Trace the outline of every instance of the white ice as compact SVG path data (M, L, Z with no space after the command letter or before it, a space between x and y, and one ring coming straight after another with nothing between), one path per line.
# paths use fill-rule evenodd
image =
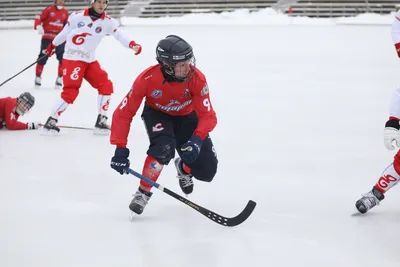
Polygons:
M253 215L239 227L229 228L216 224L171 197L156 190L144 213L131 222L128 204L140 181L132 175L121 176L108 166L115 149L104 136L93 136L90 131L64 129L59 137L44 137L37 131L0 131L0 266L5 267L134 267L229 267L236 266L313 267L398 267L400 263L399 251L400 193L398 188L393 188L382 203L365 216L352 216L355 201L375 184L381 172L392 160L394 153L384 149L382 135L392 93L400 83L400 64L391 41L390 26L340 26L327 23L303 25L170 25L162 24L125 26L126 33L143 45L143 53L137 57L111 37L105 39L98 49L98 59L113 81L115 89L110 110L114 110L129 89L136 76L155 61L155 47L158 40L169 34L179 34L193 45L199 68L207 75L213 104L220 121L211 135L218 153L219 169L214 181L208 184L196 181L191 200L229 218L239 213L250 198L258 203ZM25 72L0 88L0 97L19 95L22 91L29 91L36 96L36 107L22 120L44 122L50 114L54 103L60 92L53 89L57 71L57 61L52 57L44 69L42 90L33 89L34 67ZM0 31L1 64L0 81L5 80L36 60L40 38L33 29ZM59 124L92 127L96 118L97 92L85 82L76 101L60 118ZM140 172L149 143L140 117L134 117L129 140L131 167ZM176 192L181 193L171 164L165 168L158 182Z

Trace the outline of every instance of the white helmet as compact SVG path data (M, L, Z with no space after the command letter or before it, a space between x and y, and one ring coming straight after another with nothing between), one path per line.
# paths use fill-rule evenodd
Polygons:
M91 5L97 0L89 0L89 4ZM109 2L108 0L107 0L107 6Z

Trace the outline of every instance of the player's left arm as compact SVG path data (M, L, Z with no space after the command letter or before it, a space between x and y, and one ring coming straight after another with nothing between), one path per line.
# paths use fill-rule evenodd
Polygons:
M203 141L207 136L215 127L217 123L217 117L210 99L210 94L207 82L205 80L199 83L198 89L192 92L192 96L194 108L198 118L198 125L196 129L193 134L194 135L199 136Z
M111 31L113 36L124 46L133 50L134 50L135 54L136 55L140 54L142 50L142 49L141 45L137 43L133 40L127 36L121 28L119 24L115 19L111 18L110 20L111 26Z

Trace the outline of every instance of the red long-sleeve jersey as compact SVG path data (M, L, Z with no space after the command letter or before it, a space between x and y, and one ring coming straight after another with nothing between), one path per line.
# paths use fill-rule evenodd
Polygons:
M136 79L133 84L132 88L113 113L110 142L119 147L126 147L131 124L132 120L141 104L144 98L148 106L152 108L173 116L180 116L187 115L194 110L198 118L198 125L194 133L203 139L213 130L217 123L217 119L216 114L211 104L209 90L205 76L200 70L196 69L195 70L192 78L185 82L167 82L162 73L160 65L154 65L142 72Z
M6 98L0 98L0 128L2 128L4 124L7 129L12 130L24 130L28 129L28 125L27 123L23 123L18 121L19 115L15 112L15 108L17 103L17 98L14 98L8 97Z
M41 14L36 16L34 22L34 27L35 31L38 25L42 24L45 34L41 37L44 39L48 39L53 40L57 34L61 32L65 24L67 23L69 15L67 9L63 8L59 11L55 5L51 5L44 9Z

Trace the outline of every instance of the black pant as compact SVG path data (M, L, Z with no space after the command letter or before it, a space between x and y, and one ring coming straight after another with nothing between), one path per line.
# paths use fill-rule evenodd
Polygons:
M150 141L150 145L147 154L155 158L162 164L167 165L175 156L175 149L178 153L180 157L181 153L180 147L188 141L197 127L198 121L196 113L193 112L185 116L172 116L157 110L152 109L145 104L141 117L144 122ZM195 162L184 164L191 168L191 173L196 179L209 182L212 180L215 175L217 170L218 160L211 138L208 136L203 142L199 155Z
M64 55L65 42L64 43L56 47L55 53L58 61L60 65L62 63L63 53ZM45 55L43 52L44 49L45 51L52 41L53 40L47 39L42 39L41 41L40 52L38 58L38 59ZM38 62L39 65L45 65L48 59L48 57L41 58Z

